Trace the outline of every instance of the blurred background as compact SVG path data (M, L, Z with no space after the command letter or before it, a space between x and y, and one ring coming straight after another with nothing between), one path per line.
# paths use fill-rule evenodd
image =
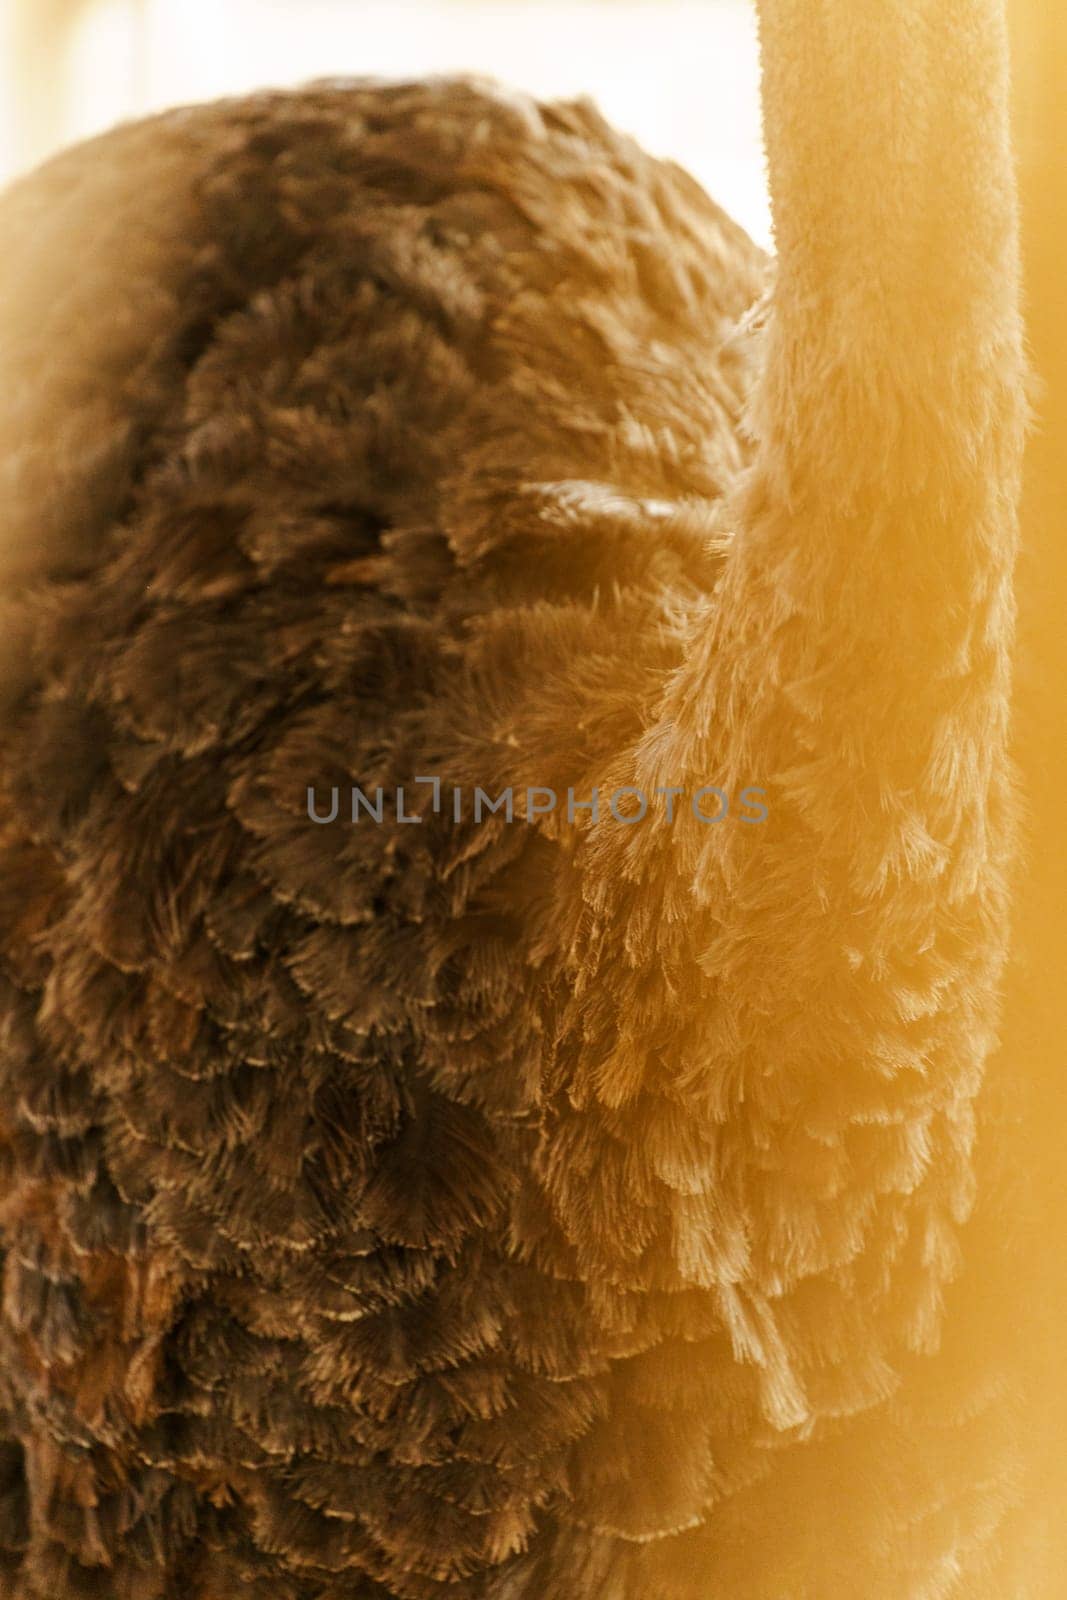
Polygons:
M264 86L295 84L318 76L373 75L395 77L459 71L486 73L548 98L590 93L613 123L636 136L650 152L679 159L761 244L770 244L770 226L760 147L755 18L746 0L298 0L0 0L3 7L3 91L0 103L0 183L60 146L147 111Z
M754 9L747 0L206 0L0 0L0 184L64 145L124 119L165 106L322 76L402 76L462 70L487 73L547 97L591 93L608 117L655 153L677 158L765 246L772 240L759 133L759 82ZM1028 323L1035 371L1035 415L1023 509L1017 733L1022 794L1029 813L1030 848L1017 895L1015 948L1003 1029L1005 1060L1027 1094L1023 1148L1033 1177L1019 1236L1043 1240L1032 1261L1020 1252L1019 1326L1035 1351L1036 1392L1045 1397L1036 1445L1051 1503L1067 1498L1067 1391L1060 1354L1067 1317L1065 1145L1067 1141L1067 859L1065 813L1067 793L1067 381L1067 9L1061 0L1007 0L1014 40L1016 127L1021 182ZM1057 1513L1053 1537L1067 1573L1067 1522Z

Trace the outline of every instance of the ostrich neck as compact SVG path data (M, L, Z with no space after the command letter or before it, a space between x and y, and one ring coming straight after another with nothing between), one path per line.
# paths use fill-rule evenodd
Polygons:
M1007 49L1002 0L760 0L765 131L779 256L776 283L749 414L756 445L753 466L736 487L730 514L736 534L708 628L699 626L669 714L690 727L722 718L727 697L731 725L759 720L761 697L737 687L739 673L775 672L767 693L786 699L790 677L833 683L833 715L843 734L877 703L879 719L922 716L925 688L934 680L1005 670L1024 399L1015 187L1009 131Z
M826 494L861 492L865 484L945 498L969 421L979 425L1005 364L1016 365L1019 339L1016 207L1009 131L1007 49L1002 0L760 0L765 135L778 256L774 311L758 408L791 491L816 478Z
M1009 133L1007 49L1001 0L761 0L765 128L779 255L776 285L748 415L756 450L728 505L734 533L718 590L694 625L685 662L668 689L649 752L671 781L764 784L779 803L773 837L759 844L761 870L771 874L775 848L784 861L843 859L835 891L843 927L877 882L888 926L893 895L908 897L913 868L939 875L953 858L972 882L977 856L956 850L966 831L976 841L1005 768L1013 611L1011 583L1025 402L1014 179ZM845 857L874 861L864 887L844 893Z
M850 323L861 311L875 339L920 321L927 336L970 332L976 312L984 319L997 307L1011 315L1015 211L1008 119L1007 52L1002 0L761 0L764 124L781 275L781 303L818 308Z
M780 261L749 418L756 447L725 508L732 535L717 586L692 618L687 648L628 767L644 792L715 785L730 798L761 787L768 813L757 827L735 810L707 825L590 834L586 905L626 926L624 946L595 929L597 948L627 953L602 972L626 1025L610 1058L588 1050L594 1094L634 1046L717 1149L712 1225L694 1221L691 1236L745 1239L746 1289L772 1328L784 1290L820 1274L843 1301L864 1295L850 1265L867 1249L895 1302L891 1313L873 1292L867 1308L913 1351L934 1349L949 1258L919 1242L906 1261L873 1228L872 1185L895 1211L895 1238L946 1238L970 1207L970 1107L990 1047L1004 947L1014 803L1007 753L1015 512L1025 411L1003 19L995 0L761 0L766 130ZM789 1427L805 1416L809 1401L769 1354L767 1416ZM822 1300L813 1295L807 1335L824 1368L834 1365ZM905 1129L913 1129L915 1159L896 1161ZM776 1349L804 1346L793 1322ZM678 1200L678 1238L692 1219Z

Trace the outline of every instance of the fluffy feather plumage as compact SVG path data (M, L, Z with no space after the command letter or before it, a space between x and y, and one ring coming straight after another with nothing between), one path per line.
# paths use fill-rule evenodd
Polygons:
M940 419L941 499L909 467L915 397L906 383L870 394L902 419L876 471L821 478L790 455L807 394L789 379L790 299L779 293L755 408L755 461L740 426L752 352L732 331L766 282L762 256L677 168L650 161L583 104L546 106L454 83L324 86L157 118L59 158L6 196L8 602L29 641L3 734L4 1299L0 1543L19 1599L252 1595L267 1600L809 1600L977 1595L1010 1494L1012 1460L981 1362L937 1352L946 1292L968 1337L956 1236L972 1205L974 1099L995 1013L1009 808L1002 756L1019 375L1015 324L960 376L984 404ZM774 806L766 829L448 819L419 791L420 825L310 824L306 787L392 786L425 772L462 787L767 784ZM893 584L866 556L894 536ZM887 656L906 694L886 703Z

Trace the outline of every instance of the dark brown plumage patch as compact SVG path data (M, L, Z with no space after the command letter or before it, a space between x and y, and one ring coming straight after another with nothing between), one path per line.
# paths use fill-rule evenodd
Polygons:
M4 734L7 1084L5 1392L11 1429L0 1530L26 1596L261 1593L265 1598L472 1595L515 1582L568 1489L567 1451L605 1409L608 1358L548 1213L515 1231L514 1200L530 1166L540 1093L530 982L558 957L526 954L557 893L564 848L524 826L314 827L305 816L306 785L401 783L424 769L488 783L515 776L503 730L531 695L546 706L523 762L546 783L641 727L642 706L677 656L677 611L711 587L716 568L683 501L717 494L735 455L738 372L717 348L760 284L760 256L680 173L651 163L583 106L544 108L455 84L322 88L169 115L62 156L5 198L9 573L32 618L33 649ZM639 498L670 495L676 521L654 531ZM719 440L694 427L693 387L722 419ZM582 659L610 698L585 715ZM572 755L554 737L561 712L583 724Z
M930 1481L983 1471L983 1420L941 1434L895 1391L949 1270L939 1207L908 1209L929 1139L941 1142L944 1207L956 1201L955 1147L916 1080L850 1073L807 1120L776 1081L745 1108L740 1077L700 1075L704 1027L728 1064L746 1047L726 1011L682 1006L728 940L705 907L696 921L666 830L628 851L554 820L455 824L413 792L421 823L311 824L305 790L394 788L428 772L464 789L622 782L682 661L685 632L723 573L718 501L743 464L744 347L728 335L763 286L764 259L682 172L648 159L583 103L546 107L463 82L327 85L164 115L59 157L3 199L5 587L20 640L0 742L3 1314L0 1318L0 1563L17 1600L709 1600L826 1599L819 1572L866 1600L900 1600L894 1565L979 1531L985 1505ZM811 1507L893 1458L888 1512L859 1498L831 1559ZM743 1281L752 1245L733 1202L745 1184L775 1302ZM914 1294L897 1301L890 1278L911 1251Z

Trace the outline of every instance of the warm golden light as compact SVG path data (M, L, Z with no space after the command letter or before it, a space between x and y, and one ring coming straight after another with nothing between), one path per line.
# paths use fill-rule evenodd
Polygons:
M756 0L684 0L28 0L1 10L0 195L0 1600L896 1600L1062 1600L1067 1559L1065 916L1067 600L1066 16L1039 0Z

